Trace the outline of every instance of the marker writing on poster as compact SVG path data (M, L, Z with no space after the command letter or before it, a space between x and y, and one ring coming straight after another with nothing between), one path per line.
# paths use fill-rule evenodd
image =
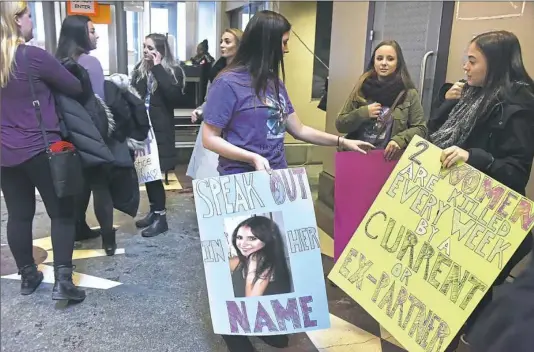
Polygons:
M351 249L338 272L358 289L362 290L362 285L374 285L375 287L371 300L379 309L384 309L387 316L393 320L397 314L397 325L404 330L410 325L408 336L415 339L416 343L427 351L439 351L445 340L450 334L450 329L448 324L413 294L402 284L403 278L411 276L410 269L402 270L402 266L395 265L392 269L392 276L400 279L401 283L395 280L391 280L388 273L382 272L380 276L374 276L372 272L373 262L363 253L355 249ZM469 302L473 295L473 287L466 297L465 302ZM417 315L413 314L417 308ZM400 286L397 292L396 286ZM351 262L355 261L356 265Z
M450 240L454 239L473 252L499 268L503 268L507 251L510 251L511 243L505 239L511 230L511 224L521 220L520 226L527 231L534 221L534 215L532 211L532 202L510 190L505 192L504 187L497 184L479 171L465 164L447 169L442 169L439 175L432 175L423 167L412 162L398 173L386 192L387 195L403 204L410 201L409 209L421 217L415 233L421 236L425 235L430 231L428 239L429 243L439 231L439 221L445 219L452 222L451 231L446 240L437 246L440 250L444 250L450 255ZM448 179L449 184L459 188L453 188L447 199L438 199L433 193L436 181Z
M202 214L202 218L208 218L225 214L232 214L244 211L251 211L256 209L266 207L254 185L254 173L246 173L244 174L238 174L205 179L200 180L194 184L194 194L204 201L208 209L208 213ZM230 193L234 194L230 199Z
M436 249L427 241L423 240L413 231L398 223L396 219L387 215L384 211L377 211L370 216L365 224L365 235L372 239L380 239L380 246L387 252L394 255L399 262L407 260L406 268L395 268L394 272L398 273L404 283L408 285L408 278L412 276L412 272L417 273L421 271L423 279L440 292L446 296L451 289L450 302L458 304L461 309L465 309L473 297L474 293L479 290L481 295L487 287L478 277L467 270L462 273L462 266L445 254ZM358 253L355 249L345 260L344 265L340 268L346 270L346 267ZM448 272L440 284L436 276L448 267ZM365 263L365 258L360 253L360 263ZM458 302L458 298L464 292L464 299ZM346 277L345 271L339 273Z
M203 253L204 263L217 263L222 261L224 262L226 261L224 252L224 248L223 244L221 240L206 240L202 241L201 240L202 255Z
M314 302L312 296L304 296L285 299L274 299L270 300L270 306L265 306L258 302L253 312L248 312L246 301L226 301L227 310L231 333L237 333L241 332L250 333L259 333L264 332L264 327L269 332L273 332L288 331L286 321L291 321L294 330L297 329L308 328L317 326L317 321L312 319L309 315L314 311L310 305ZM254 322L252 325L249 317L254 316ZM286 302L286 306L282 305L281 300ZM249 303L248 307L253 306Z
M287 235L289 246L290 252L293 253L308 251L320 248L319 240L316 227L307 227L305 228L291 230L287 231Z
M270 177L270 187L273 198L276 204L279 205L284 204L288 200L291 202L295 201L298 197L298 191L300 188L300 199L308 199L307 191L304 179L305 173L305 168L296 168L294 169L273 170ZM296 186L298 182L299 187Z

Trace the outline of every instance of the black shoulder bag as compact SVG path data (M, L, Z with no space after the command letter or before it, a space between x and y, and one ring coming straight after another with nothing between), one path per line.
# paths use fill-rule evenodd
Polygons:
M53 184L56 195L60 198L77 195L82 192L84 184L81 162L78 154L75 149L53 152L50 148L49 141L42 122L42 116L40 107L40 103L35 93L35 89L33 80L33 76L30 71L30 67L26 52L26 46L23 49L23 56L25 61L30 89L33 101L32 104L35 110L36 117L44 139L45 149L49 162Z

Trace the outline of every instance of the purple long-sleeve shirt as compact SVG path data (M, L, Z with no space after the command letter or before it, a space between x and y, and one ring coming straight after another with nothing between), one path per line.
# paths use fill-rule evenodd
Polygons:
M55 89L63 93L70 95L81 93L81 85L78 79L65 69L56 59L43 49L32 46L20 45L16 52L12 75L7 85L0 90L1 122L1 166L10 167L18 165L30 159L45 150L45 145L32 102L32 97L27 72L28 64L32 73L36 96L40 103L44 128L47 134L50 143L60 140L59 127L54 98L51 89ZM24 61L22 48L26 47L26 55L28 62Z
M78 63L87 70L91 83L94 93L97 94L100 98L105 99L104 92L104 84L105 78L102 67L100 61L96 57L86 54L82 54L78 59Z

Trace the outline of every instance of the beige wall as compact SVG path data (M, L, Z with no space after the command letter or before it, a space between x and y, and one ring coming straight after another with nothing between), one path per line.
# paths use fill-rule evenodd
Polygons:
M353 88L358 78L362 73L364 66L366 43L366 34L369 2L345 2L335 1L333 7L332 32L331 39L329 81L328 101L326 123L326 131L331 133L338 134L335 125L337 115ZM323 148L323 161L324 171L331 175L335 175L335 151L331 148Z
M447 72L447 81L452 82L464 77L462 66L468 42L476 35L491 30L507 30L516 34L521 42L524 62L531 76L534 75L534 2L527 2L525 5L523 15L519 17L500 18L490 19L478 19L472 20L472 18L489 17L498 17L504 15L512 15L521 13L522 9L522 2L456 2L455 15L453 22Z
M302 42L294 35L291 35L289 43L289 52L284 58L286 77L286 85L290 99L300 119L305 124L318 129L324 130L326 116L325 112L317 108L318 101L311 101L313 66L314 56L307 50ZM309 48L313 50L315 43L316 7L316 2L309 2L280 2L278 10L281 14L285 16L292 25L292 28ZM296 140L288 134L286 134L286 143L296 142Z

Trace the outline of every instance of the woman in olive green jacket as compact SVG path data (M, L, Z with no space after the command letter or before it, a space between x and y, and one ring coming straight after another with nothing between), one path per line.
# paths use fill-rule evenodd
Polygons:
M401 49L397 41L384 41L378 45L374 51L366 72L360 77L359 81L336 120L336 128L341 133L347 133L347 138L364 140L374 144L377 149L384 149L385 159L390 160L399 155L401 150L405 149L415 135L425 138L427 133L426 121L418 94L407 70Z

